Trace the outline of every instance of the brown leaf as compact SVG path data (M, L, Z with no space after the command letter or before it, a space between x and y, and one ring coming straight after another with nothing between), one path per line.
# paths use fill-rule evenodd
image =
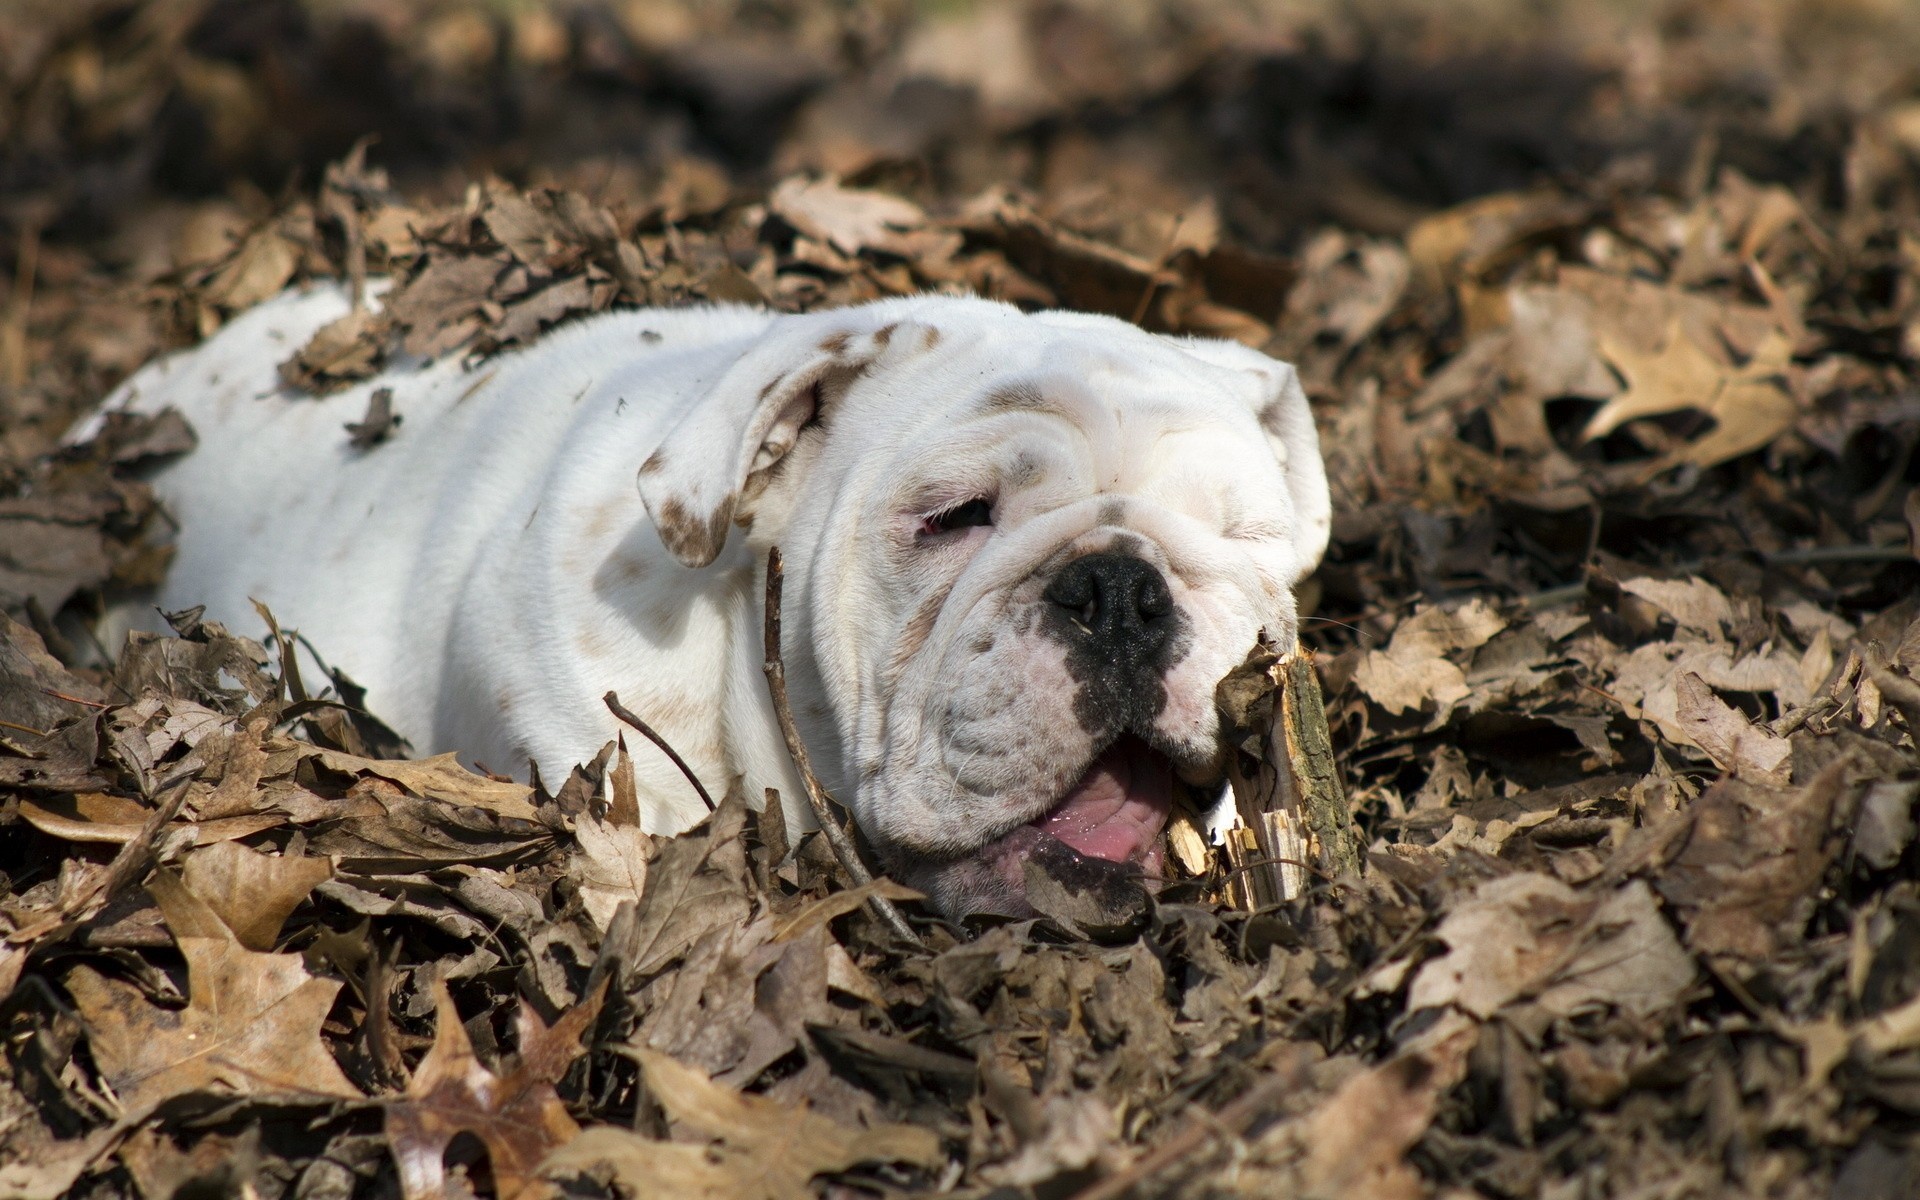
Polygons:
M882 192L844 188L835 180L810 180L793 176L779 183L768 198L768 207L802 234L832 245L849 256L869 247L895 250L902 236L926 223L925 212L912 202Z
M604 1163L616 1179L639 1192L731 1200L812 1200L812 1179L870 1162L896 1162L933 1170L945 1161L938 1137L928 1130L905 1125L878 1125L864 1129L849 1128L808 1110L725 1088L697 1070L655 1051L636 1047L625 1050L641 1064L649 1092L667 1112L669 1119L709 1143L704 1148L658 1142L615 1127L593 1128L548 1158L541 1171L549 1177L579 1173Z
M1792 348L1785 338L1777 334L1757 350L1748 365L1730 368L1700 349L1675 318L1662 348L1649 354L1604 337L1599 348L1627 380L1627 389L1592 415L1582 436L1595 439L1634 419L1692 409L1714 418L1715 427L1667 456L1672 461L1709 467L1765 446L1791 427L1800 413L1792 398L1769 378L1785 369Z
M392 388L382 387L374 389L370 395L367 411L359 422L345 425L352 448L359 451L369 450L385 441L402 424L402 418L392 411Z
M238 311L252 306L278 293L292 278L299 264L302 251L300 245L282 233L276 224L261 227L248 236L237 252L210 280L205 290L207 300L230 311Z
M187 859L181 876L186 889L208 905L245 948L264 951L272 948L286 919L317 885L332 877L332 867L324 858L262 854L235 842L222 842L194 852Z
M649 860L655 852L654 839L640 827L632 764L622 738L612 774L614 800L604 818L589 810L575 819L574 834L580 850L568 863L568 872L595 927L605 934L621 902L639 902L645 894Z
M664 968L707 933L720 927L744 924L749 911L746 858L742 839L746 822L746 806L737 795L729 795L705 821L686 833L665 841L647 870L646 890L637 908L634 922L618 939L610 934L606 952L620 957L629 976L643 978Z
M571 1009L549 1029L523 1001L518 1019L519 1053L515 1067L500 1076L480 1063L443 980L435 980L437 1030L434 1043L416 1069L404 1097L387 1104L384 1134L400 1170L402 1194L409 1200L446 1196L443 1156L452 1140L462 1133L474 1135L486 1146L497 1196L503 1200L546 1193L547 1189L533 1176L545 1156L576 1138L580 1130L560 1100L554 1087L584 1050L581 1038L599 1014L604 988Z
M493 780L476 774L459 764L456 755L450 752L419 760L376 760L316 747L309 756L333 771L387 780L424 799L449 804L481 808L501 816L530 821L539 819L532 801L532 789L527 785Z
M361 1094L343 1075L321 1037L321 1029L341 983L310 976L300 955L259 953L223 937L181 936L176 941L187 963L190 1002L183 1010L163 1009L146 1000L139 989L83 966L75 967L64 980L81 1014L95 1062L130 1114L143 1114L175 1096L211 1092L306 1104L335 1099L359 1099Z
M1464 671L1445 657L1450 653L1480 646L1506 627L1507 622L1482 600L1475 599L1453 610L1425 607L1398 627L1385 650L1367 651L1355 675L1355 684L1390 713L1398 714L1434 703L1447 706L1469 695Z
M1426 1033L1422 1048L1409 1050L1350 1079L1308 1117L1295 1136L1306 1151L1300 1174L1304 1194L1346 1200L1411 1200L1426 1195L1426 1187L1404 1157L1431 1124L1441 1096L1463 1076L1466 1058L1479 1033L1475 1023L1456 1017Z
M386 313L361 307L319 328L294 357L281 365L280 377L288 387L324 393L374 375L384 363L387 342L394 326Z
M472 318L488 300L505 261L496 257L444 255L433 259L423 272L387 296L384 310L404 331L403 345L408 353L431 358L455 348L480 327Z
M1752 723L1742 714L1721 700L1696 673L1686 672L1678 677L1676 720L1694 744L1699 746L1723 769L1742 779L1784 785L1790 781L1792 751L1788 740Z
M1584 896L1555 878L1535 873L1519 873L1483 883L1440 924L1434 936L1450 948L1447 953L1422 965L1408 990L1408 1011L1450 1005L1482 1020L1516 1001L1532 999L1557 1017L1600 1005L1643 1017L1671 1005L1694 977L1693 965L1660 915L1646 884L1636 881L1603 897Z
M1812 908L1813 894L1839 843L1828 835L1832 813L1848 784L1848 762L1835 762L1804 788L1779 788L1731 778L1712 785L1694 805L1686 843L1655 884L1664 898L1686 914L1688 943L1698 953L1764 964L1784 946L1796 941Z

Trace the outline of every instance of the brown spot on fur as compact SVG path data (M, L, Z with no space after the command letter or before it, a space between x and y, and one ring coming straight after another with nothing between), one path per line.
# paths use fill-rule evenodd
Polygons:
M874 332L873 339L875 346L883 348L889 345L894 332L898 329L898 324L894 323L882 327Z
M666 463L663 447L654 451L643 463L639 470L640 475L648 475L656 473L663 469Z
M622 501L616 498L606 500L595 506L583 526L583 534L586 541L597 541L609 533L615 527Z
M826 337L819 343L819 347L822 351L836 356L845 352L851 340L851 334L845 331L838 331Z
M649 564L643 559L635 556L621 555L614 560L614 568L620 581L631 584L638 582L647 574Z
M691 511L676 497L669 497L661 501L654 515L656 527L663 543L681 561L692 566L704 566L712 562L724 545L734 505L734 498L730 495L703 520Z
M896 677L925 645L938 619L946 598L945 594L937 592L927 598L908 619L890 657L889 678Z
M982 404L982 413L987 414L1010 412L1050 412L1059 410L1038 388L1030 384L1015 384L1000 388L988 394Z
M938 344L942 337L941 331L935 326L926 326L922 333L922 351L930 351Z
M575 648L587 659L599 659L606 656L608 646L602 633L596 627L586 626L575 637Z
M758 395L759 399L764 401L784 384L787 378L787 372L781 372L773 377L767 384L763 386Z
M1097 515L1097 524L1102 525L1110 525L1119 524L1124 518L1127 506L1123 500L1116 498L1104 501L1101 506Z
M502 687L498 693L497 698L497 710L503 716L511 712L514 705L512 694L509 689Z

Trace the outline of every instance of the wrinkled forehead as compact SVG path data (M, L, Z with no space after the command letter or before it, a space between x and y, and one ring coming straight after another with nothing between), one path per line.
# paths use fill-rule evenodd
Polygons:
M1237 428L1250 427L1255 380L1250 373L1211 363L1181 349L1179 344L1114 319L1071 313L1053 313L1030 316L1002 316L946 331L932 349L897 359L863 381L878 405L889 407L906 392L914 401L905 408L924 422L948 427L1018 413L1053 416L1093 430L1117 417L1156 420L1174 426L1191 426L1214 418Z

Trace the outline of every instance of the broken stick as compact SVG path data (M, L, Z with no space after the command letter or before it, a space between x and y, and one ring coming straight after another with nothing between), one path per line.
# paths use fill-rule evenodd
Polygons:
M860 857L856 846L834 811L834 801L827 794L812 769L809 754L795 722L788 699L780 637L783 566L778 546L769 550L766 578L764 632L765 659L763 664L776 717L821 831L838 861L857 887L872 883L873 876ZM901 913L886 897L875 894L866 899L874 914L897 936L914 946L922 944Z
M1215 696L1235 747L1228 773L1243 828L1230 831L1227 856L1237 870L1233 893L1242 907L1257 908L1296 898L1305 892L1309 874L1332 879L1361 872L1360 844L1334 758L1324 705L1310 651L1297 647L1282 656L1263 642L1218 688Z

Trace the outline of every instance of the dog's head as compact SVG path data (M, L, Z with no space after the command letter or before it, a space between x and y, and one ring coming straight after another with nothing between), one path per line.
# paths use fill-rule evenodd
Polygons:
M1224 767L1214 689L1263 634L1285 648L1296 636L1293 586L1318 563L1329 535L1329 498L1311 414L1291 367L1232 343L1156 336L1114 319L1066 313L1026 315L1000 304L926 297L777 322L641 470L640 491L669 548L691 565L712 561L734 523L747 525L749 546L781 545L789 563L787 656L799 716L827 778L895 876L927 891L945 912L1025 912L1023 861L1034 854L1083 858L1158 874L1175 777L1216 784Z

